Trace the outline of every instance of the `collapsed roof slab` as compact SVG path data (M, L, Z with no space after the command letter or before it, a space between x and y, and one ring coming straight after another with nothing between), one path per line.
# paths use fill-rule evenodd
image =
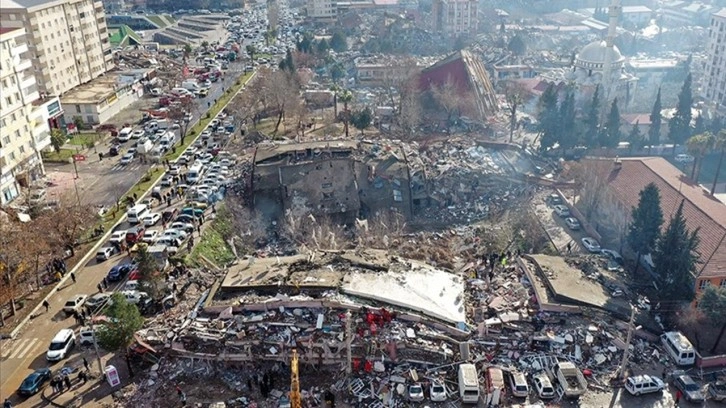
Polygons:
M390 270L384 273L361 273L351 272L346 275L341 286L341 292L351 295L376 300L419 312L427 316L455 324L466 321L464 299L464 281L462 277L445 271L439 270L427 265L407 260L410 268L402 270Z

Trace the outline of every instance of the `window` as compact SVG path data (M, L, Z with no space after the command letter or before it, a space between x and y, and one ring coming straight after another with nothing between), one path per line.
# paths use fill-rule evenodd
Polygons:
M21 137L21 133L20 130L15 130L14 134L16 138L20 138Z
M9 155L10 160L15 160L15 153L13 152L12 151Z
M78 105L75 105L76 113L80 113L82 112L81 109L80 105L76 104Z
M23 153L25 153L25 147L21 145L19 148L19 152L22 154Z
M702 280L700 281L699 282L699 288L700 290L704 290L706 287L710 285L710 281L708 280Z
M4 136L2 140L4 145L9 145L10 143L10 137L8 136Z

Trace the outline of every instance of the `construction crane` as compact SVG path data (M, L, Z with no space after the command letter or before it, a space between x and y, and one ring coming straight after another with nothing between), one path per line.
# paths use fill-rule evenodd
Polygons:
M291 367L291 379L290 400L290 404L291 408L302 408L300 388L299 380L298 361L298 357L297 350L293 348L292 352Z

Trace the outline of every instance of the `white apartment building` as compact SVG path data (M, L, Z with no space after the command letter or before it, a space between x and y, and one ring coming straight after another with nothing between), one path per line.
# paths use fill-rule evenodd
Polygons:
M337 0L307 0L306 7L306 14L309 19L320 21L334 21L337 17Z
M102 1L84 0L0 0L0 24L4 27L24 27L27 34L29 47L38 87L42 94L61 95L76 86L88 82L113 68L113 59Z
M703 77L701 85L701 94L703 98L711 102L718 108L722 108L726 107L726 8L712 15L710 26L708 44L706 50L707 56L703 71Z
M477 32L478 23L477 14L477 0L434 0L432 12L433 18L433 26L435 31L447 35L474 34Z
M37 88L24 28L16 28L0 27L0 204L4 205L19 196L21 184L27 186L34 180L44 174L44 170L40 151L50 145L49 113L51 108L61 110L57 97L42 99Z

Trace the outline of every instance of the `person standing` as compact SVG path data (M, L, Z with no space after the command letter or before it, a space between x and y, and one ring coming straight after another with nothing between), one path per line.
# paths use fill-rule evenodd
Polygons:
M104 289L101 283L100 282L97 286L97 288L99 292L100 293L104 293Z
M42 304L45 308L46 313L49 312L49 306L50 306L48 301L46 300L48 299L44 299Z
M71 384L70 377L67 375L65 375L63 379L65 387L69 390L70 390L72 386Z
M678 389L675 396L675 402L674 407L678 407L680 400L682 396L682 393L680 389Z
M71 271L70 276L71 278L73 283L75 284L76 282L76 277L74 273L72 272Z
M89 363L85 356L82 358L84 367L87 372L89 369Z

